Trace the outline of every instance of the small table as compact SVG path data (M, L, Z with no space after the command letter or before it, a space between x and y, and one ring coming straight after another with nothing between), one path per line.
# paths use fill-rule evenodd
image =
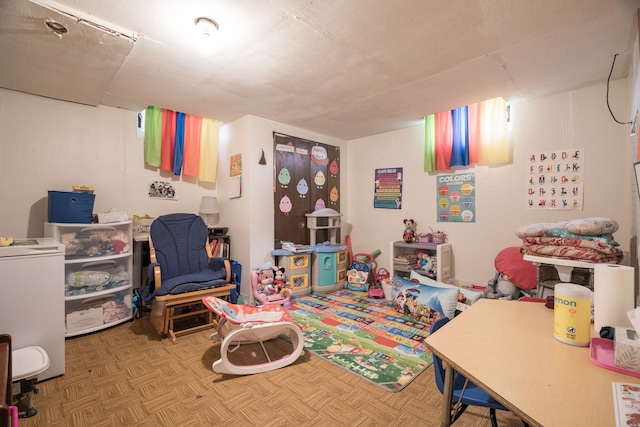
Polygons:
M591 274L589 287L593 290L593 275L594 263L567 259L549 257L545 257L529 255L524 255L523 259L530 262L536 266L538 270L538 284L537 297L544 297L544 288L546 287L552 289L554 288L551 286L545 286L540 279L540 269L542 265L549 265L554 267L558 274L560 281L566 283L571 282L571 275L574 268L589 269Z
M448 426L450 422L450 405L454 371L460 372L519 417L534 426L615 426L615 421L612 382L627 382L640 384L640 379L598 367L590 361L589 348L569 345L555 339L553 335L553 311L538 303L481 299L434 334L428 337L424 343L446 364L445 391L441 425Z

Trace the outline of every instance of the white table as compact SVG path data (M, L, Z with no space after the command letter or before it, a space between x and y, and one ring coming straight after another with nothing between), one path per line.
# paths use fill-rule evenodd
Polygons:
M523 259L532 263L538 267L541 265L549 265L554 267L558 273L560 281L566 283L571 282L571 275L574 268L590 269L592 276L595 263L566 259L549 257L545 257L529 255L524 255ZM542 285L538 276L538 286L537 297L543 297L544 290L542 289Z

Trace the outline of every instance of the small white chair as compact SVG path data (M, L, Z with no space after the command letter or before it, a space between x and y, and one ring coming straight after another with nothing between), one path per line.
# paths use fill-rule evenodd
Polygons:
M33 395L39 393L36 387L37 375L47 370L50 365L50 360L45 350L38 346L33 346L12 351L12 374L14 385L12 392L14 402L17 402L19 416L24 418L31 417L37 414L37 410L33 406Z

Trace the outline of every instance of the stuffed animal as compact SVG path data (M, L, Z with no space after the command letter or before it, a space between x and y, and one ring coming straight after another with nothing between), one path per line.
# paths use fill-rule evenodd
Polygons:
M496 273L496 275L493 279L489 281L486 290L486 297L492 299L516 300L520 297L521 289L517 287L511 282L508 279L508 277L500 273Z
M420 253L418 261L418 266L417 264L418 269L422 270L424 275L434 279L436 278L437 264L436 257L431 256L427 253Z
M274 269L271 265L261 267L260 274L260 284L263 285L266 294L270 294L275 293L274 282Z
M273 272L274 270L274 277L273 281L275 292L279 293L282 297L286 298L288 295L288 290L286 285L285 276L285 269L282 267L274 267Z
M266 263L252 271L252 277L255 273L256 280L255 287L253 294L256 305L265 305L268 301L268 297L274 292L273 287L273 265L270 263Z
M413 219L404 219L403 222L405 226L405 228L403 236L403 241L406 243L411 243L415 242L416 238L415 227L415 223Z

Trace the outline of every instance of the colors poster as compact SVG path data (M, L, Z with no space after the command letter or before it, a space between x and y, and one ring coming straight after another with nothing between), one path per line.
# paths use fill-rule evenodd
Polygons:
M582 210L583 204L584 149L567 149L561 150L529 153L528 168L526 175L526 197L527 209L574 210Z
M374 208L401 209L402 205L403 168L388 168L384 169L375 169Z
M475 199L476 193L474 173L462 173L458 174L437 175L437 202L438 222L467 222L471 223L475 222Z

